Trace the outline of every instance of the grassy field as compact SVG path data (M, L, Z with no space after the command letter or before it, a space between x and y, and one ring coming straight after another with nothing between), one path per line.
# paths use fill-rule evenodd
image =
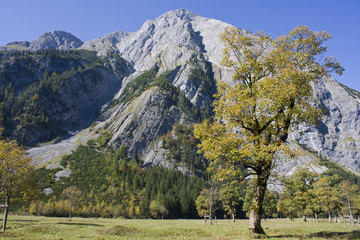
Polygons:
M343 223L336 223L330 224L324 220L318 223L311 221L304 223L299 219L291 222L289 219L268 220L262 224L268 236L255 236L248 233L247 226L248 220L238 220L235 224L228 220L218 220L216 225L205 225L203 220L148 220L113 219L73 218L71 222L64 218L39 217L31 216L9 216L8 227L5 233L0 233L0 239L58 239L132 239L221 239L225 240L236 239L251 239L258 238L281 239L349 239L349 240L360 239L360 227L345 227Z

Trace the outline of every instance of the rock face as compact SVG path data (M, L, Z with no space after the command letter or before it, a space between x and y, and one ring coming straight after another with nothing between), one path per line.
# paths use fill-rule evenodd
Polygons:
M64 50L75 49L81 46L83 43L82 41L70 33L63 31L55 31L43 34L36 40L31 42L26 41L8 43L6 46L0 48L0 50L7 50L11 49L20 50L28 50L33 51L45 49L55 49Z
M160 137L170 130L175 122L186 123L197 122L195 115L180 107L174 96L157 85L144 82L133 84L145 72L156 67L156 78L165 73L169 83L179 89L195 108L202 111L208 110L216 88L216 80L231 80L232 70L221 66L223 46L219 38L220 33L232 25L216 20L202 17L183 9L168 12L153 20L146 21L139 31L133 33L115 32L84 43L80 47L81 41L63 32L57 32L42 35L37 41L12 43L11 45L33 50L46 48L69 49L75 48L95 51L99 57L106 57L110 54L119 56L127 62L127 71L122 70L122 79L118 80L119 72L115 74L100 69L96 72L101 76L93 81L83 81L82 79L92 79L91 75L82 74L75 76L65 83L59 95L63 99L67 110L79 112L68 114L73 118L78 115L86 116L89 108L98 109L102 104L101 120L96 127L100 129L105 128L111 132L111 140L107 143L116 149L119 145L126 145L130 151L136 148L146 164L159 164L171 166L166 160L166 150L162 148ZM296 166L313 161L320 155L360 173L360 156L359 152L360 140L360 94L339 84L331 77L314 86L314 93L321 106L328 110L328 115L324 116L318 126L310 127L298 126L289 137L290 143L311 153L298 159L279 162L286 171L290 171ZM50 161L49 156L55 156L69 142L63 141L53 146L38 148L34 151L30 150L33 156L40 161L43 155ZM116 97L106 104L105 98L98 102L90 100L103 95L109 87ZM87 130L87 137L83 138L81 134L71 137L73 146L86 142L93 135ZM100 89L89 94L84 89ZM128 99L129 91L135 93L134 98ZM59 114L54 111L56 117L66 118L64 114ZM96 83L97 79L103 79L110 84L101 81ZM252 34L244 30L243 34ZM74 99L74 95L83 100ZM115 62L109 62L115 66Z
M184 91L191 101L196 104L198 94L195 93L199 86L193 86L188 79L192 66L189 65L196 56L200 56L206 61L210 62L216 78L231 78L231 72L220 66L223 47L218 36L223 32L226 27L232 26L217 20L201 17L184 9L167 12L154 20L149 20L145 22L139 31L133 33L127 34L120 32L113 33L97 39L86 42L81 46L81 49L95 50L100 55L105 54L109 49L118 51L121 57L129 61L137 72L141 72L149 69L156 65L160 66L160 72L168 70L172 70L180 66L180 68L173 81L174 85Z
M312 127L308 127L300 126L291 134L289 138L322 156L335 161L343 166L360 172L360 156L359 152L360 146L360 100L358 96L351 94L353 90L347 88L337 83L334 79L330 78L320 82L314 87L314 92L321 104L328 112L322 119L318 126Z
M140 156L144 156L153 155L158 152L162 152L160 148L154 147L154 143L158 142L160 137L172 129L172 127L176 121L189 122L193 122L194 120L183 112L177 106L172 103L167 94L164 94L159 88L155 87L147 90L131 102L122 104L112 110L111 116L106 120L110 124L109 128L112 132L112 137L109 144L113 146L126 145L131 152L136 148ZM164 156L157 157L144 162L165 165L169 164L164 161Z

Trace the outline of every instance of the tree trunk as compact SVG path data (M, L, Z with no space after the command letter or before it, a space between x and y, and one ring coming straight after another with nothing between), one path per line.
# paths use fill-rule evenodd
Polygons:
M212 225L212 205L210 202L209 209L209 225Z
M355 226L354 219L351 209L351 203L348 195L347 197L349 210L350 218L350 222L353 227Z
M72 215L72 203L70 200L70 204L69 215L69 221L71 221Z
M341 217L342 215L343 221L345 219L345 215L344 214L340 212ZM341 222L339 215L338 218L339 222Z
M6 195L5 200L4 216L2 230L2 232L5 232L6 228L8 215L10 204L9 197L7 196Z
M350 222L352 227L355 227L355 224L353 215L350 215Z
M331 211L327 212L329 213L329 223L333 222L332 221Z
M318 222L318 215L319 214L315 213L315 222Z
M232 222L236 223L235 222L235 215L236 214L232 213Z
M258 179L257 177L254 188L254 193L251 206L249 221L249 229L251 233L264 234L266 234L261 226L262 212L263 202L266 189L266 184L268 177L264 176L258 175Z
M303 215L303 222L307 222L307 218L306 215Z

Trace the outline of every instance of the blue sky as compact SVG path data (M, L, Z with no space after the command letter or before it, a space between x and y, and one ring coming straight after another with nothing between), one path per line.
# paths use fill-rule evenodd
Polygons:
M184 8L201 16L218 19L238 27L254 32L261 30L275 37L286 34L293 28L300 25L306 25L314 31L326 31L332 34L333 38L326 42L328 49L328 55L335 56L346 69L342 77L334 75L335 79L350 87L360 91L360 78L357 70L360 70L359 50L360 36L360 0L241 0L116 0L33 0L0 0L0 46L13 41L27 40L31 41L36 39L43 33L58 30L68 31L83 41L93 39L118 30L129 32L137 31L146 20L155 18L169 10Z

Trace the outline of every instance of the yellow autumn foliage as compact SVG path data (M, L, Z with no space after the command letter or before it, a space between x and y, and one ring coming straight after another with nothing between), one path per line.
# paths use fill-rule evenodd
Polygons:
M342 66L333 58L327 58L322 62L318 61L320 55L326 52L326 48L321 45L332 36L326 32L313 32L305 26L301 26L292 30L288 35L273 39L262 32L251 34L236 28L228 28L220 37L225 47L223 54L223 65L234 69L233 79L227 79L218 84L218 93L213 104L215 113L214 121L206 121L195 126L194 135L201 140L200 150L210 162L209 168L215 173L215 177L221 180L241 176L253 175L256 179L250 217L250 231L256 233L265 233L260 225L262 205L268 179L275 164L276 154L280 152L293 154L285 143L291 131L300 124L309 125L315 124L323 113L313 96L312 85L319 81L324 81L331 71L341 74L343 70Z
M0 140L0 196L10 196L15 191L21 189L22 186L26 184L26 178L30 175L34 168L31 164L31 159L25 155L25 151L19 147L15 141L10 141Z

